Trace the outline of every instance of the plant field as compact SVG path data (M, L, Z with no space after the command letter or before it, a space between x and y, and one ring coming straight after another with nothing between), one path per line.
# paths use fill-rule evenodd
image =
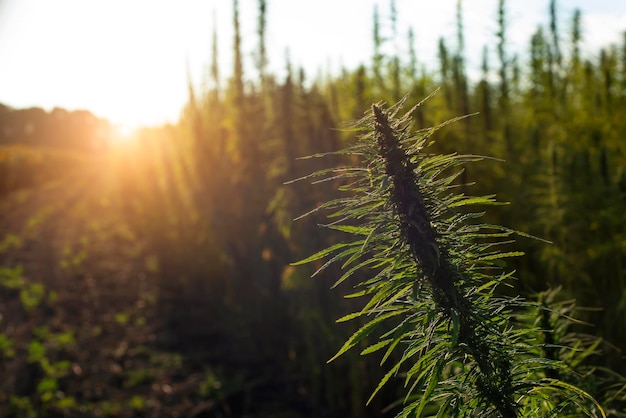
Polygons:
M385 109L405 98L406 110L431 96L411 114L406 134L428 134L427 155L484 155L490 157L455 174L449 183L463 196L484 196L510 205L484 208L484 222L520 231L519 239L507 243L506 252L526 255L509 260L506 271L514 271L501 295L537 302L535 316L525 318L534 346L545 345L547 358L577 372L568 384L584 383L586 392L602 402L608 417L625 416L626 330L626 40L589 53L580 49L584 30L579 12L563 16L555 1L546 1L547 25L537 27L522 56L508 50L510 25L504 0L493 10L495 35L482 56L480 68L469 68L464 48L463 11L471 2L458 2L456 37L439 41L437 63L420 62L412 27L399 27L396 2L382 2L373 13L372 59L355 68L313 76L286 58L279 75L267 70L267 10L273 3L259 0L256 21L241 21L238 1L233 1L232 69L223 69L215 30L208 71L200 89L189 79L189 99L176 124L140 129L128 143L107 142L95 134L108 131L87 112L69 112L1 108L0 164L0 417L387 417L402 413L407 392L405 372L387 374L374 344L393 327L358 334L377 314L334 323L368 304L364 297L343 298L359 283L369 283L373 269L353 271L319 257L304 265L293 264L327 248L340 248L347 234L359 230L366 214L360 212L345 228L320 228L344 220L316 207L352 193L351 176L335 169L361 170L369 199L388 191L390 176L375 173L363 155L335 152L353 146L362 133L348 123L361 119L374 103ZM79 122L52 129L23 118L36 117L49 124L53 113ZM32 127L31 144L3 134L24 131ZM422 416L436 415L441 397L422 408ZM325 168L328 178L291 182ZM354 342L350 350L328 364L346 341ZM414 386L415 393L439 393L432 387ZM406 358L395 351L385 358L391 363ZM387 384L365 405L383 377ZM564 337L570 352L549 339ZM331 290L334 283L346 273L355 274ZM387 242L391 229L376 229ZM498 258L487 269L505 267ZM451 263L472 258L453 255ZM445 333L445 321L432 328ZM435 130L429 128L462 117Z

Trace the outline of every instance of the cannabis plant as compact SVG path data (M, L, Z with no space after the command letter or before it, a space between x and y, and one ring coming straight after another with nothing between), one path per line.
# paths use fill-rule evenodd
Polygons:
M461 192L459 180L463 165L484 158L471 155L437 155L426 152L433 134L451 121L428 129L414 130L411 116L414 108L399 116L406 99L388 109L378 103L355 125L360 137L353 146L335 153L356 164L320 171L306 177L319 181L339 181L345 196L328 202L315 209L330 211L331 222L325 227L349 234L350 239L327 248L295 264L320 263L319 272L333 263L340 263L345 271L334 286L357 276L356 292L347 297L365 297L364 308L337 321L360 320L362 325L342 346L333 359L358 345L363 355L377 353L388 370L373 392L372 397L391 379L403 379L406 394L399 417L418 417L428 415L442 417L597 416L605 416L601 406L583 390L560 379L558 371L567 369L566 364L553 356L545 356L546 342L537 339L541 329L518 324L518 315L539 305L501 293L501 286L510 286L512 272L505 272L503 260L522 253L503 250L511 244L514 232L506 228L487 224L481 220L483 213L473 207L498 204L493 196L472 197Z

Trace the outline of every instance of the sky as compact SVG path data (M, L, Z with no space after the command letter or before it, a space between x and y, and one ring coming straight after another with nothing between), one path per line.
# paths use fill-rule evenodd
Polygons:
M232 66L232 0L0 0L0 103L17 108L37 106L49 110L58 106L70 110L87 109L119 126L130 128L176 121L187 99L187 81L189 77L198 88L206 80L211 59L211 41L213 29L218 33L219 59L222 75L228 75ZM336 72L343 66L351 68L371 60L373 8L377 5L381 19L383 35L390 33L389 0L268 0L267 36L270 70L279 75L284 71L287 50L293 65L304 68L311 79L321 72ZM443 37L451 48L455 47L455 0L397 0L399 38L405 39L409 26L415 31L417 57L429 69L435 69L438 38ZM626 26L626 0L557 0L560 26L566 34L575 8L582 10L584 50L595 51L611 43L621 43ZM495 46L497 0L464 0L463 5L466 49L465 55L470 67L478 68L484 44ZM525 53L531 35L539 24L547 25L549 0L507 0L508 46L511 51ZM253 78L252 59L257 42L256 31L257 0L239 0L243 47L248 73ZM490 51L494 64L496 51ZM406 50L406 44L401 44L400 51Z

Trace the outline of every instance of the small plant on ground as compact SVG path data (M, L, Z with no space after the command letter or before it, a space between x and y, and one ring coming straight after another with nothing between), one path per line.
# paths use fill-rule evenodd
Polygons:
M346 342L333 359L355 347L362 347L362 355L377 353L388 371L373 392L372 397L390 380L402 378L406 389L399 417L435 416L440 417L605 416L603 409L588 393L561 377L574 372L556 356L546 355L546 342L536 338L552 331L542 332L540 320L536 326L521 323L519 318L536 309L543 313L548 308L501 292L501 287L510 285L513 273L504 271L504 259L523 254L507 250L515 233L507 228L486 224L481 220L483 213L474 207L497 204L493 195L476 197L462 194L459 180L463 165L484 158L471 155L437 155L426 152L433 134L448 123L428 129L414 130L410 111L399 117L404 101L388 109L377 103L357 125L360 137L353 147L334 153L357 163L353 166L324 170L305 177L323 181L340 181L344 197L323 204L317 210L330 211L331 222L326 227L349 234L352 239L329 247L295 264L320 263L319 272L333 263L341 263L345 272L336 282L336 286L352 277L358 277L357 291L348 297L367 297L363 309L338 320L360 320L364 324Z

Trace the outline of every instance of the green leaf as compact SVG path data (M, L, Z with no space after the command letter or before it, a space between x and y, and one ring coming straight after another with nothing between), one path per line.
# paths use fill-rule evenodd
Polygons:
M61 409L70 409L75 407L76 405L76 400L72 397L67 396L57 400L55 403L55 407Z
M571 367L575 367L579 365L584 360L595 352L602 341L602 339L598 338L581 353L577 353L573 357L571 361Z
M372 230L371 228L355 226L345 225L328 225L327 227L330 229L336 230L347 233L351 234L362 235L366 236L371 234Z
M449 415L443 415L447 413L453 398L452 396L448 396L445 400L440 406L436 416L434 417L437 418L445 418Z
M344 298L348 299L361 297L367 294L368 292L365 290L361 291L360 291L353 293L345 295L344 294Z
M348 340L342 347L328 362L331 362L337 358L355 345L375 330L376 326L386 319L396 316L404 312L401 310L397 310L399 311L394 311L383 314L377 317L363 326L348 339Z
M512 251L514 252L497 253L484 256L478 258L476 261L488 261L506 258L509 258L522 256L526 253L518 251Z
M385 347L390 344L393 340L391 339L386 339L366 348L359 354L364 355L370 354L379 350Z
M58 383L56 379L52 378L43 378L37 386L37 391L39 394L56 391L58 387Z
M36 362L44 358L46 350L44 345L40 342L36 340L32 340L28 347L28 362Z
M567 391L593 403L603 418L606 418L606 414L604 410L600 404L587 392L571 384L564 382L560 380L552 379L542 379L547 385L549 387L563 389ZM591 413L592 412L579 403L577 403L587 414L590 417L595 417L595 414Z
M339 243L332 246L322 250L304 259L290 264L290 265L295 266L306 264L323 258L328 255L340 249L353 245L355 245L351 243Z
M359 311L357 312L351 313L339 318L335 322L339 323L348 321L361 316L365 314L367 314L368 313L363 311Z
M403 359L397 363L385 375L381 380L376 388L366 403L366 405L370 405L369 404L374 397L387 382L392 376L396 374L405 359Z
M415 414L417 417L421 416L424 408L431 400L431 395L434 390L437 386L439 384L441 371L443 367L443 359L439 359L431 374L429 383L423 395L415 412Z
M337 254L329 260L325 262L322 266L313 273L312 277L314 277L324 270L329 266L334 263L353 254L359 254L359 250L358 246L351 246L353 247L344 250Z
M370 259L364 261L354 266L347 271L333 284L332 288L336 288L338 286L350 277L357 271L358 271L364 267L373 264L378 263L378 260L374 258L370 258Z
M494 200L495 195L489 195L487 196L477 197L465 198L465 197L459 200L448 205L450 207L460 207L470 205L485 205L504 204Z
M0 267L0 285L9 289L19 289L24 287L24 280L22 276L23 270L21 266L18 266L14 268Z
M415 376L419 371L419 374L416 379L420 381L429 373L437 363L435 360L442 355L441 354L446 352L446 345L443 341L431 347L430 348L431 343L430 339L426 339L415 347L418 353L422 353L412 367L406 372L406 383Z
M4 334L0 332L0 353L2 356L6 356L7 358L11 358L15 355L14 344L12 340L4 335Z
M380 365L384 364L394 350L397 346L404 338L408 338L406 331L411 327L411 323L407 318L397 329L394 337L392 342L383 356L381 360Z

